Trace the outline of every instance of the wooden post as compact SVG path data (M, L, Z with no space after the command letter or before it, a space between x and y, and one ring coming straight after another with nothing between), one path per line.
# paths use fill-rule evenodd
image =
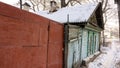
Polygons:
M64 34L65 38L65 42L64 49L65 47L64 54L64 68L69 68L67 67L68 65L67 61L68 63L68 49L69 37L69 26L70 28L69 23L69 13L67 16L67 23L68 24L64 25L64 32L65 30Z

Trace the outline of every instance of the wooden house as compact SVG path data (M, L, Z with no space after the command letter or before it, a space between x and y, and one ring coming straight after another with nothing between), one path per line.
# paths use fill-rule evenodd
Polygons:
M71 7L67 7L60 9L54 13L38 12L39 15L34 14L14 7L0 2L0 54L1 52L0 59L0 64L1 62L0 68L79 68L83 60L86 60L86 58L96 55L100 48L100 33L104 28L102 14L102 10L101 3L93 4L82 5L78 5Z
M71 7L61 8L63 9L58 10L58 11L51 14L49 14L39 13L39 14L48 18L64 24L64 46L65 44L64 49L64 60L65 68L79 68L82 62L83 61L88 62L85 60L89 58L87 57L95 56L98 52L99 54L100 48L100 36L101 32L104 28L102 12L102 8L101 3L97 3L97 4L78 5Z
M81 18L83 17L84 19L86 16L86 19L79 21L75 22L71 22L67 21L70 23L64 25L67 27L68 27L69 30L68 31L69 32L67 37L64 38L67 38L68 41L65 42L67 42L66 46L68 47L65 47L67 55L66 53L65 56L67 58L66 61L67 61L66 63L66 67L69 68L79 68L79 67L83 60L83 64L85 60L85 62L90 61L85 59L88 59L90 56L90 58L94 58L93 56L97 54L98 52L99 54L100 48L100 36L101 32L104 28L102 13L102 7L100 3L99 4L93 5L88 5L82 8L84 9L79 12L83 12L81 11L85 12L81 14L83 15ZM84 17L85 13L86 14L89 14L87 15ZM67 29L65 30L67 31Z

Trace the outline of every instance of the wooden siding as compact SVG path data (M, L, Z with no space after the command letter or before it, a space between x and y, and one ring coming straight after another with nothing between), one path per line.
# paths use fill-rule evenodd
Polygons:
M83 29L82 42L82 50L81 59L83 59L87 57L87 45L88 35L88 31L85 29Z
M81 64L82 60L90 56L91 55L92 55L96 52L98 51L99 45L99 37L100 39L99 34L99 29L98 32L95 32L98 30L96 30L93 28L88 29L84 28L79 28L81 27L77 28L70 28L69 31L69 36L68 51L67 64L67 68L71 68L76 67L74 68L79 68L80 64Z
M46 68L62 68L63 66L63 49L64 37L63 33L64 34L63 28L64 30L64 26L56 22L52 21L50 21L49 27L48 31L49 29L48 37L49 35L48 40L49 38L48 43L47 50L48 48L47 52L48 51L47 61L48 60L47 66L49 66Z
M67 60L68 58L67 64L67 68L74 68L72 67L77 68L79 68L81 60L81 47L82 49L81 44L82 36L82 32L81 28L76 28L78 29L71 28L69 32L71 33L69 33L71 37L72 35L73 38L70 37L70 42L68 44L68 56ZM77 33L74 33L75 32ZM74 35L75 34L77 35Z
M80 45L78 40L74 41L73 41L69 43L68 48L68 68L71 68L76 67L74 68L79 68L80 62L80 57L81 59L80 54Z

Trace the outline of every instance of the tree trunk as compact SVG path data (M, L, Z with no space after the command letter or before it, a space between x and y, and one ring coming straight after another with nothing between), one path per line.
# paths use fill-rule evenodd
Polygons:
M66 7L66 3L65 0L61 0L61 8L64 7Z

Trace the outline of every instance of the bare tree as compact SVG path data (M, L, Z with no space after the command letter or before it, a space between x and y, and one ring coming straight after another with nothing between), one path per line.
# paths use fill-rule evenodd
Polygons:
M45 10L46 4L45 0L28 0L31 2L33 11L36 12L34 11L39 11L41 9L39 8L41 4L43 8L43 10Z
M76 4L77 3L81 4L81 0L61 0L61 8L64 7L68 6L70 2L71 6L72 6ZM66 3L66 1L67 1L67 2ZM75 4L75 2L76 2L76 3Z
M45 10L49 8L49 6L50 2L49 4L50 0L24 0L31 3L31 8L34 12L42 10Z
M31 4L32 5L31 8L34 12L39 11L42 9L42 10L46 10L50 9L50 1L52 0L26 0L24 1L29 1ZM81 4L81 0L59 0L61 1L55 0L56 1L59 6L60 6L62 7L60 8L65 7L69 5L73 6L74 5L78 3L79 4ZM61 2L61 6L60 4ZM53 1L54 1L54 0L53 0Z

